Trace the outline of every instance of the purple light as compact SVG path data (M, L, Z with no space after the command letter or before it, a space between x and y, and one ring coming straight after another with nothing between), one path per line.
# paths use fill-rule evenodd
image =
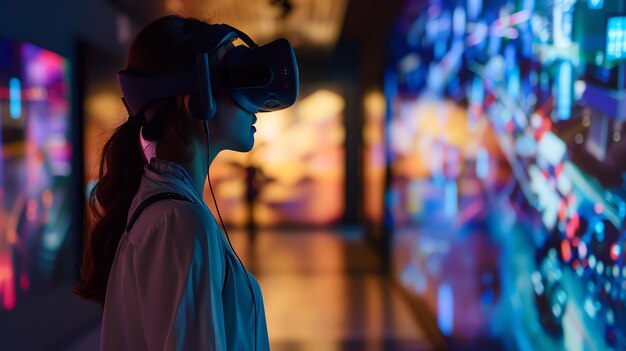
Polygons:
M586 257L587 253L587 247L584 241L582 241L579 243L578 250L579 256L582 258Z

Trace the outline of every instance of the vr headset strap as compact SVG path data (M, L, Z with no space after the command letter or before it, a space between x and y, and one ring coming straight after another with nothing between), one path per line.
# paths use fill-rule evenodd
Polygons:
M130 232L136 221L144 210L149 206L154 203L161 200L170 199L180 200L184 201L193 202L185 196L175 193L169 192L165 192L163 193L159 193L151 196L144 200L137 208L134 212L129 221L126 228L126 232Z
M195 93L199 91L198 74L196 70L192 70L184 72L161 76L153 77L140 77L130 74L124 69L117 74L118 80L122 89L123 100L130 116L134 116L142 112L146 104L154 100L168 97L185 95Z

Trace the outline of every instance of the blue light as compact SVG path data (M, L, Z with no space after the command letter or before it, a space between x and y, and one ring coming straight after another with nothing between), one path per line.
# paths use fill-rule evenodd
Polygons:
M571 92L573 84L572 77L572 63L565 61L560 63L558 74L558 88L557 111L557 115L560 120L568 120L570 117L572 105L572 96Z
M588 0L588 7L591 9L602 9L604 5L604 0Z
M613 17L608 20L606 44L606 60L618 60L626 58L626 17Z
M482 10L482 0L468 0L467 3L467 14L470 20L476 20L479 16Z
M435 42L434 47L434 52L435 58L439 61L443 58L448 51L446 40L442 40L441 38Z
M12 77L9 82L10 106L10 114L12 119L19 119L22 113L21 102L21 84L18 78Z
M483 83L482 79L478 76L475 76L472 82L471 90L470 92L470 96L471 102L478 104L482 103L484 99L484 90Z
M476 171L477 177L484 180L488 176L489 172L489 154L485 147L481 147L478 152L476 160Z
M510 96L515 99L518 99L521 89L521 80L520 75L519 68L514 68L510 71L507 84L507 90Z
M485 285L492 285L493 283L494 278L493 273L489 272L484 272L481 276L481 282Z
M438 288L437 297L437 320L440 331L445 335L449 335L452 334L453 328L454 311L454 307L453 294L452 289L449 284L443 284Z
M483 291L481 295L481 304L483 307L487 307L490 306L493 301L495 295L493 290L489 289L484 291Z
M457 7L453 12L453 18L452 16L453 26L453 32L456 37L460 37L464 35L466 30L466 14L465 10L461 7Z
M506 66L506 70L509 72L516 68L518 64L516 56L516 50L514 46L512 45L507 45L504 50L504 58Z
M605 227L603 222L599 220L595 223L594 229L596 233L596 234L600 234L604 232Z
M446 182L444 189L444 213L449 217L455 217L458 213L458 194L457 183L454 179Z
M388 101L394 99L398 93L398 88L396 84L398 78L396 73L392 69L387 69L384 73L384 94Z

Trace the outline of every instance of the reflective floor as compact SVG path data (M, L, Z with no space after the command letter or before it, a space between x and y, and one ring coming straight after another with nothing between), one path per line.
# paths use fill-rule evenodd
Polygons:
M257 236L255 245L249 245L246 232L231 232L231 239L243 262L257 277L263 291L271 349L275 351L358 351L415 351L430 350L431 346L426 336L417 324L399 293L380 272L380 263L371 248L365 245L357 231L304 230L292 231L261 231ZM91 332L79 339L67 350L97 350L99 326L94 326Z

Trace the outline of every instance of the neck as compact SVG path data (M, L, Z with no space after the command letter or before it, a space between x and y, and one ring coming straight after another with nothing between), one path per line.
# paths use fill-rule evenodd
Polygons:
M207 176L207 171L217 155L221 150L211 144L209 156L209 163L208 167L206 158L207 152L205 144L196 143L194 147L195 155L199 155L188 162L182 164L190 176L194 185L199 194L203 196L204 194L204 187Z

